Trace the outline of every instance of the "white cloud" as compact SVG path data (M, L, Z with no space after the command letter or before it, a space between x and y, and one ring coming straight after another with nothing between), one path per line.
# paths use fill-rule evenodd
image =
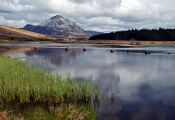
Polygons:
M22 20L9 20L1 16L0 17L0 23L7 26L14 26L19 28L23 27L24 24L28 24L27 23L26 21L21 19Z
M175 24L174 20L175 18L175 12L174 14L175 9L173 5L174 0L165 0L167 1L159 0L107 0L109 1L103 0L90 0L86 1L82 0L49 0L51 1L43 0L4 0L0 0L0 16L6 19L6 22L1 20L0 24L9 25L9 20L12 26L18 27L18 24L14 23L19 22L20 27L25 25L26 23L20 21L22 20L28 23L33 24L38 24L51 17L58 14L62 15L76 23L81 27L85 29L97 30L102 31L114 31L126 29L139 28L157 28L162 27L169 28L173 28Z

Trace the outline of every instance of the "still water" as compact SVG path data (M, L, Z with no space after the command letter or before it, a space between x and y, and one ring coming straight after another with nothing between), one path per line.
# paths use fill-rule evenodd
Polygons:
M64 76L69 75L77 80L87 81L93 83L98 84L101 90L101 94L100 103L96 105L96 119L99 120L175 120L175 52L175 46L149 46L133 47L127 46L119 47L115 46L111 47L110 46L80 45L70 45L58 44L54 43L52 44L47 44L43 45L44 47L35 51L22 52L14 54L8 54L7 56L20 59L30 64L30 65L39 67L54 74L56 73L60 74ZM146 55L143 51L149 51L152 53ZM68 51L64 51L66 47L69 47ZM110 53L112 49L114 52ZM87 50L83 50L84 47Z

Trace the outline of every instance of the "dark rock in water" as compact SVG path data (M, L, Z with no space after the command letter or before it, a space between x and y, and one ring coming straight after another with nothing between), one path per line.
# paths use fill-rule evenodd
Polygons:
M145 54L146 55L151 53L147 51L144 52Z
M34 47L34 50L37 50L37 47Z
M69 49L67 48L65 48L66 53Z
M111 53L114 53L114 50L110 50Z
M87 49L83 48L83 52L87 51L85 50Z
M37 50L39 48L35 47L32 47L31 50Z

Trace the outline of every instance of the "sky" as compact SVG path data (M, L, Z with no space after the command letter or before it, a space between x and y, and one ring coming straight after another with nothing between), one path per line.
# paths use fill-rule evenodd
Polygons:
M124 30L133 29L140 29L144 28L153 29L158 29L159 27L166 28L175 28L175 8L174 6L175 0L0 0L0 24L2 25L11 26L19 28L23 27L27 24L37 25L46 20L56 15L61 15L74 22L83 29L88 30L93 30L101 32L108 32Z

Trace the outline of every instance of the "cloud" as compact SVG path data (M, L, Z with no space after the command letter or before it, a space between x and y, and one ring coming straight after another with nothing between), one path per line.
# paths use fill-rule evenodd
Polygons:
M93 0L87 0L89 1L81 0L69 0L67 1L73 2L79 4L90 2L93 2Z
M135 28L157 28L162 27L169 28L173 28L175 23L174 21L175 17L175 12L174 14L175 9L172 3L175 1L171 0L165 0L167 1L159 0L107 0L109 1L103 0L90 0L86 1L82 0L49 0L51 1L43 0L4 0L0 0L0 16L8 20L0 23L4 25L9 25L9 21L15 21L11 25L16 27L23 26L27 23L19 21L23 20L28 23L33 24L39 24L44 21L55 15L59 14L64 16L72 21L76 23L81 27L85 29L88 29L108 32L113 31L130 29ZM21 24L15 24L18 20Z
M26 24L28 23L24 20L9 20L1 16L0 17L0 23L4 25L4 24L8 26L14 26L16 24L19 26L17 27L21 27L25 24Z

